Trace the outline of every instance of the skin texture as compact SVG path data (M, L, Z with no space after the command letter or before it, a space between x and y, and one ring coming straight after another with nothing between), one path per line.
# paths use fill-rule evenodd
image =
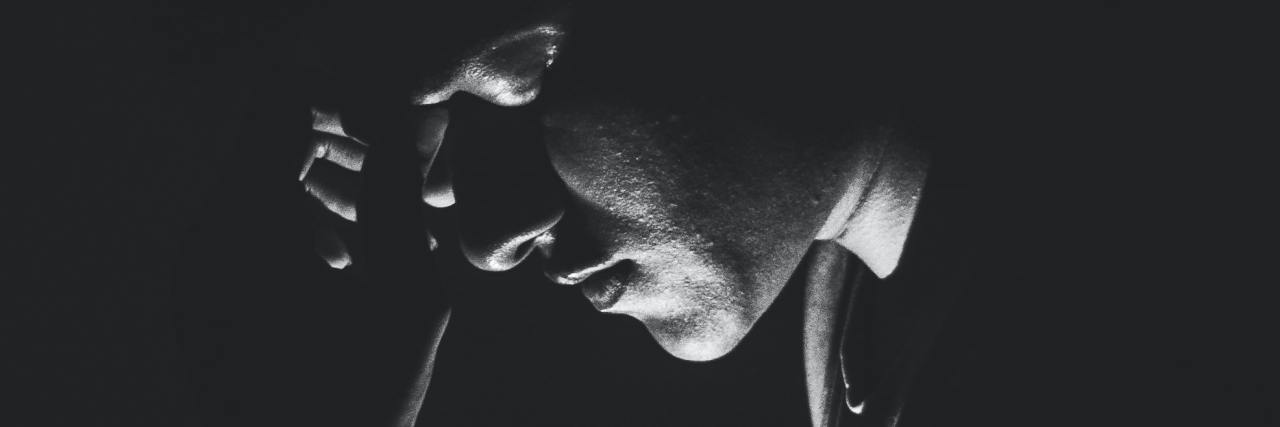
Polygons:
M507 271L537 253L551 282L578 286L598 310L638 318L666 351L686 361L716 360L733 349L774 301L840 200L850 198L850 183L868 174L868 152L881 135L824 106L789 95L800 77L826 84L818 94L838 94L849 78L812 60L831 53L825 47L789 44L766 32L724 32L697 38L677 35L667 41L650 39L651 28L608 28L610 22L653 22L642 19L586 20L580 33L573 32L563 13L515 26L465 51L443 71L424 78L409 97L415 105L448 109L447 128L441 144L427 144L423 199L433 207L456 205L461 252L479 269ZM311 191L327 207L351 221L356 215L350 205L326 200L322 191ZM755 61L760 52L789 52L805 60L781 58L764 63ZM334 267L348 266L352 257L326 254ZM690 17L684 30L700 31L705 18ZM764 38L746 42L735 37L754 33ZM682 28L678 22L666 28L675 35ZM795 39L821 40L818 36L802 35ZM737 63L724 59L740 53Z
M841 187L829 181L841 178L839 159L849 154L836 151L794 149L799 143L774 129L749 122L730 112L700 106L689 109L636 107L618 101L571 97L554 101L545 117L545 140L552 163L572 196L570 221L562 222L548 261L548 276L561 283L584 282L584 292L600 310L639 318L666 351L685 360L709 360L722 356L736 345L777 296L812 241Z
M770 118L768 110L745 112L725 99L677 95L699 93L691 90L651 90L650 86L598 77L634 74L609 63L570 62L568 66L546 70L528 65L553 63L561 42L545 35L569 33L551 24L539 24L539 31L517 30L511 34L531 34L527 39L503 35L481 56L460 60L460 69L486 68L485 81L509 79L513 84L447 83L417 99L442 99L456 88L499 106L514 96L485 89L508 87L541 93L527 108L537 124L529 141L496 141L500 138L470 133L459 123L452 144L484 154L453 156L453 170L465 177L484 163L484 179L459 179L455 190L462 210L461 239L464 251L476 266L489 270L508 270L539 248L546 274L555 283L580 286L593 305L603 312L629 315L641 321L665 350L681 359L701 361L719 358L734 348L778 295L850 181L861 145L853 137L789 130ZM496 198L501 186L481 187L481 182L526 183L541 174L526 170L541 159L530 152L506 163L528 143L543 147L557 183ZM479 107L459 107L454 115L496 115ZM511 57L496 59L491 52L507 52ZM464 181L474 182L474 188L463 188Z

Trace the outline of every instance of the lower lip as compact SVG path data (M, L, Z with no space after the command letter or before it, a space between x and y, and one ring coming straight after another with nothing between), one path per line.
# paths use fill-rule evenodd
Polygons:
M583 294L593 305L599 311L607 311L615 305L627 290L623 284L634 270L633 263L624 261L592 275L581 283L581 290Z

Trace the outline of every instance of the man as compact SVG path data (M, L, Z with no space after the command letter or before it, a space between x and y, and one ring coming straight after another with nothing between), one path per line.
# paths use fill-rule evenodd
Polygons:
M458 211L456 224L428 224L431 234L454 226L463 254L477 269L507 271L538 253L549 281L578 286L598 311L636 317L670 355L690 361L714 361L735 348L796 273L806 275L805 362L810 412L813 425L895 425L902 409L907 387L954 293L965 262L948 247L910 241L918 211L927 194L929 127L901 117L902 89L915 71L868 28L891 28L889 15L875 16L879 24L850 30L846 22L738 10L733 22L713 27L719 12L683 9L679 17L655 8L640 10L555 9L509 27L466 50L404 92L404 99L419 107L380 111L381 125L353 125L347 114L322 108L314 110L312 147L299 179L330 214L380 230L378 238L344 238L329 227L318 230L319 254L334 268L358 267L387 281L404 281L406 268L376 264L391 255L358 252L360 242L401 239L400 246L413 246L388 225L414 217L405 189L414 187L425 205ZM430 357L407 399L398 425L412 424L431 370ZM382 172L359 185L359 172L366 172L366 152L381 151ZM431 304L440 313L434 340L449 317L440 300ZM929 217L934 236L944 233L937 224L955 220ZM901 264L917 270L898 274Z

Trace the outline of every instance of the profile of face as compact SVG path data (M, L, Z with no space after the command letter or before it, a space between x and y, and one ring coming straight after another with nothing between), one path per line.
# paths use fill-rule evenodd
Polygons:
M786 69L786 75L823 75L825 70L804 70L805 64L780 59L771 67L720 61L723 43L739 37L731 33L710 36L704 42L608 27L613 24L576 16L572 26L559 17L510 28L460 59L450 73L424 84L415 99L422 105L450 99L452 121L446 138L463 253L476 267L492 271L508 270L525 261L540 262L551 282L578 286L597 310L638 318L665 351L681 359L701 361L719 358L734 348L777 297L848 187L869 149L850 119L840 123L840 114L812 109L841 103L807 103L769 93L816 90L812 83L787 80L770 70ZM757 45L741 47L745 52L771 48Z
M824 159L794 150L799 141L777 130L714 107L681 110L646 108L627 103L582 97L558 99L544 116L544 138L552 165L569 191L567 213L553 233L546 269L549 278L561 284L580 284L586 296L600 311L630 315L640 320L663 347L673 355L688 360L711 360L731 350L775 299L801 259L843 187L835 180L842 175L835 157Z

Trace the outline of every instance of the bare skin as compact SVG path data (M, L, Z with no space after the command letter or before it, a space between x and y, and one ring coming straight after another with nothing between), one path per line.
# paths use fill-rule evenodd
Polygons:
M408 95L417 127L413 142L421 165L422 203L430 207L455 207L460 213L457 227L462 251L475 267L496 272L511 269L533 254L544 257L545 274L554 283L579 286L586 298L602 312L628 315L642 322L660 346L677 358L693 361L715 360L733 349L772 303L815 241L830 241L861 259L877 276L886 277L896 269L924 181L925 157L886 126L834 132L806 132L758 118L760 114L714 100L654 99L627 87L623 78L617 88L577 83L608 72L580 62L559 70L557 60L573 51L561 47L570 30L558 17L510 30L473 49ZM340 112L315 111L313 150L300 176L306 188L330 214L348 221L359 221L358 173L370 144L344 130ZM484 114L503 115L495 107L511 108L513 120L538 130L525 141L486 139ZM358 256L334 231L322 229L317 240L319 253L333 268L347 268ZM323 161L346 173L322 173L315 165ZM436 158L443 145L453 144L449 158Z

